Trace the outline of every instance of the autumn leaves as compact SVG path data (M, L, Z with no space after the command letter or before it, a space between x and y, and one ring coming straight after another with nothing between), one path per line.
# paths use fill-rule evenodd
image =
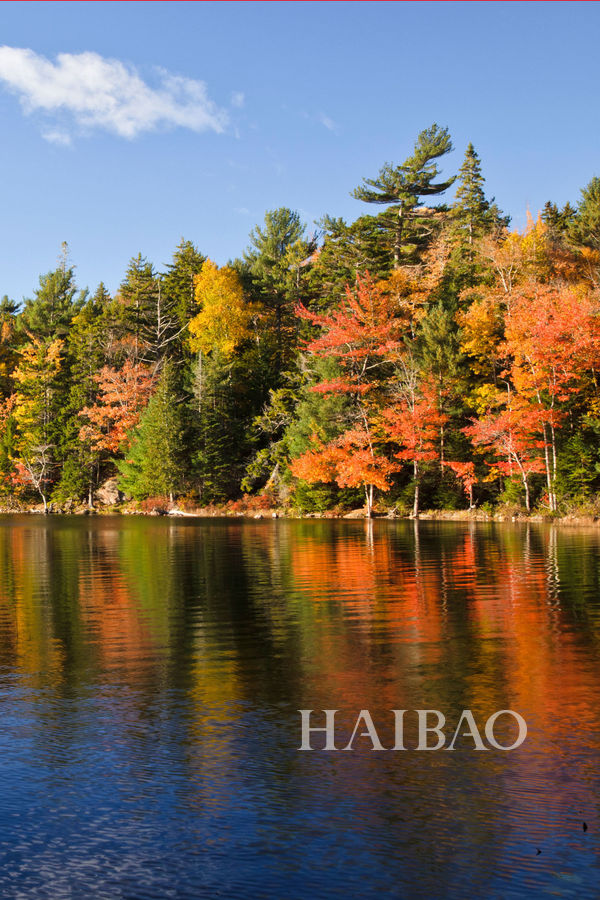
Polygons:
M524 234L513 233L485 242L494 274L484 283L463 292L456 321L460 326L462 372L457 376L465 392L462 417L449 418L446 397L458 388L450 379L436 379L432 367L423 365L409 311L418 291L414 289L401 296L396 288L400 272L377 284L368 275L357 278L355 291L348 289L343 304L325 314L315 314L300 306L298 314L321 332L305 345L308 355L334 357L339 367L339 378L314 385L312 391L325 394L342 393L352 398L352 413L343 432L333 440L323 444L315 434L311 448L292 463L292 474L309 482L328 481L365 490L367 515L372 513L375 488L387 493L402 466L411 466L414 486L413 517L419 514L422 471L433 463L451 471L460 482L472 508L476 485L503 479L521 483L526 511L532 510L531 481L533 475L542 475L546 485L541 501L552 513L558 510L557 483L562 429L573 429L581 415L595 416L599 402L596 374L600 360L599 301L592 282L581 277L581 269L573 264L567 281L564 255L559 257L543 222L530 222ZM444 446L445 430L457 427L471 442L471 453L457 460L447 456ZM423 280L423 305L436 285Z

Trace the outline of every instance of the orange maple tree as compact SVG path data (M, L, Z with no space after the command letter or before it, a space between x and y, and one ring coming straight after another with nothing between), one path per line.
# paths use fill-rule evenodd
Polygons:
M519 397L513 397L509 391L506 408L496 412L490 412L463 429L475 446L483 446L492 449L497 457L493 464L497 472L509 477L519 474L524 488L526 509L531 510L529 477L533 474L543 472L545 467L541 452L546 449L546 444L540 432L540 422L539 411L530 403Z
M409 360L407 355L402 360L402 369L404 376L396 386L394 393L393 403L384 407L381 413L382 422L387 438L401 447L393 454L398 460L412 462L415 487L413 506L413 517L418 517L421 470L421 463L438 459L440 455L438 445L439 427L448 421L448 416L439 410L439 394L431 379L420 378L417 369Z
M462 483L463 489L469 500L469 510L474 508L473 488L477 482L477 478L475 474L475 467L473 461L452 461L448 460L443 464L452 470L455 475Z
M352 415L345 432L325 445L314 437L310 449L291 463L292 474L307 481L334 481L341 487L364 487L368 517L372 513L374 489L388 490L390 486L389 476L398 468L384 453L376 426L377 401L391 356L401 348L402 324L394 298L374 283L368 272L364 277L357 276L355 290L346 289L345 301L337 308L325 313L315 313L300 305L297 309L298 316L321 329L321 334L306 344L307 353L324 357L333 357L339 362L340 376L314 385L312 391L325 394L345 394L352 399Z
M517 287L506 315L504 353L511 361L510 378L518 394L528 402L522 406L528 410L530 418L537 412L537 427L543 435L544 465L550 510L557 510L557 500L554 486L557 472L557 449L556 432L564 420L566 402L581 390L583 373L598 368L600 361L600 328L598 322L598 302L590 291L561 286L543 285L529 281Z
M95 377L99 387L99 396L95 405L82 409L79 415L87 419L87 423L80 428L80 440L89 442L92 450L96 452L117 452L126 440L128 432L138 424L142 411L146 406L154 388L156 377L150 369L142 364L127 360L119 370L105 365Z

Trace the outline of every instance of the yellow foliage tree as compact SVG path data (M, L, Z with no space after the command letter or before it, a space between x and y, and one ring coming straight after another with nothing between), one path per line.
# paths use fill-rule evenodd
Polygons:
M207 258L195 280L195 299L200 308L199 312L192 318L189 324L191 351L205 353L217 350L225 356L230 356L241 342L252 336L251 323L257 312L256 305L246 301L241 281L237 273L232 267L226 266L220 268Z
M461 330L461 351L470 358L470 364L473 371L477 374L495 378L498 363L502 356L501 343L503 336L503 319L501 307L494 297L487 296L477 300L465 311L460 311L456 317Z
M50 424L52 420L56 386L56 378L61 369L63 341L58 338L50 342L34 338L20 351L20 361L13 374L16 390L14 416L18 426L20 450L24 451L33 446L49 443Z

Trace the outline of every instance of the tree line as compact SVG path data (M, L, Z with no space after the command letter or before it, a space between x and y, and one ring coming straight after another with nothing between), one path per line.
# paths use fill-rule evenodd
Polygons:
M434 124L418 135L412 154L401 164L386 163L352 193L368 210L351 223L325 215L312 235L293 209L274 209L252 230L244 256L220 268L189 241L182 239L162 273L140 254L133 258L114 297L101 283L94 293L78 288L66 244L56 269L40 277L38 289L20 306L5 296L0 302L0 490L4 507L40 501L44 508L94 502L99 485L116 474L122 494L140 502L155 497L192 506L230 503L234 508L287 504L305 512L365 506L369 515L375 506L418 515L420 509L502 505L552 513L595 508L600 487L600 177L591 179L576 206L549 203L518 232L486 192L480 159L470 143L457 175L443 176L442 160L453 149L449 131ZM455 185L452 202L440 199Z

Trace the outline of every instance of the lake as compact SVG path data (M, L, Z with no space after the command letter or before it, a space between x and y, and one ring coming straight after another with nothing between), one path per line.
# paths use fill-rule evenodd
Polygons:
M600 893L600 531L540 525L365 521L35 517L0 516L0 897L210 898L465 897L598 897ZM463 710L470 709L485 741L484 724L494 712L510 708L525 717L527 739L516 750L478 749L463 727L453 750L416 750L419 709L439 710L446 716L448 741ZM324 725L324 709L335 709L336 745L347 745L360 710L368 710L383 746L394 744L393 709L406 710L405 751L373 750L370 738L357 734L350 751L301 750L300 709L313 709L313 725ZM510 716L503 716L494 730L500 744L509 745L516 735ZM325 734L312 734L312 745L323 747Z

